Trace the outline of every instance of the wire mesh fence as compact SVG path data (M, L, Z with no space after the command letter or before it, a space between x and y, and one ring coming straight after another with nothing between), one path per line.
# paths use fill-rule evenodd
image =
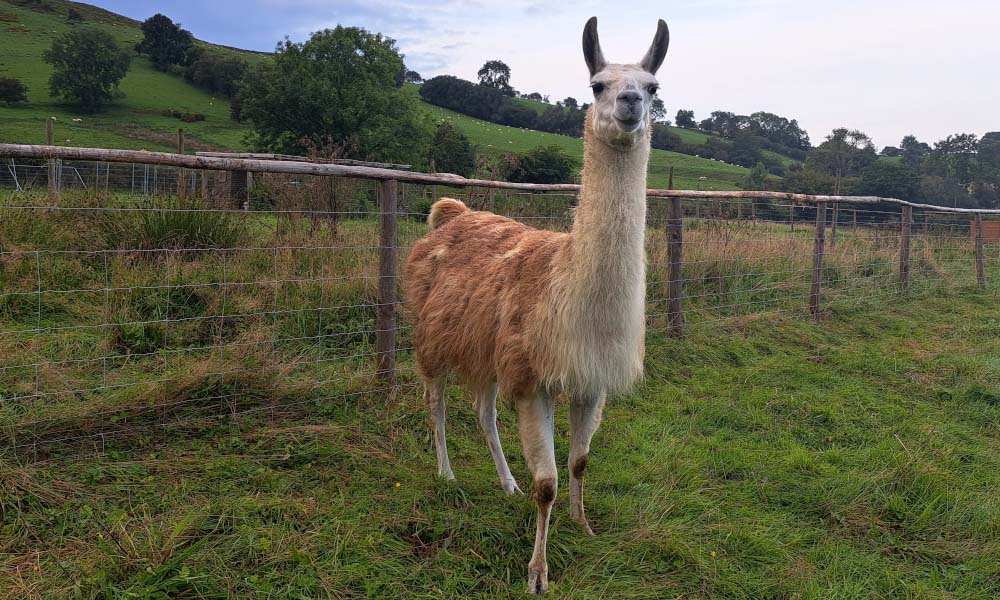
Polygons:
M378 182L371 179L278 173L248 175L117 162L4 160L0 186L0 455L36 460L143 449L217 423L319 412L330 402L413 394L419 383L411 361L412 334L395 292L410 245L426 231L425 216L434 198L446 195L541 228L569 232L576 195L562 191L542 193L450 185ZM808 315L818 280L818 315L840 304L887 301L903 292L913 296L948 289L999 288L1000 241L982 240L982 217L882 204L810 204L750 198L683 199L649 198L647 314L651 336L723 327L768 315ZM984 230L1000 219L990 214Z

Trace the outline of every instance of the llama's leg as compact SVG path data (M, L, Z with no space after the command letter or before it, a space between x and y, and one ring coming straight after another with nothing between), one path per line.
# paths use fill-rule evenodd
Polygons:
M438 466L438 476L445 479L453 480L454 476L450 464L447 448L445 429L446 403L445 394L446 376L441 376L436 379L424 382L425 398L428 405L433 426Z
M526 461L533 474L533 497L538 508L536 527L536 535L533 554L528 566L528 593L538 594L546 592L548 588L546 549L549 520L552 506L556 497L558 482L554 451L553 429L554 413L554 400L544 393L518 399L517 404L520 437L523 445Z
M486 438L489 448L497 469L502 489L509 495L522 493L510 471L499 439L496 416L497 385L493 383L488 389L477 392L475 406L478 416L480 425Z
M584 476L587 465L591 439L599 426L606 397L602 394L599 398L587 397L572 397L569 410L572 439L568 463L570 475L570 513L573 520L580 524L589 535L594 535L585 516L583 500L583 486Z

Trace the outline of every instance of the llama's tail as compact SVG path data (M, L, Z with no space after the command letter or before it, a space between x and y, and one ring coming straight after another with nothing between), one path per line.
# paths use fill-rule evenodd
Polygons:
M428 221L429 226L433 229L437 229L454 218L470 210L465 204L460 201L449 198L441 198L432 205L429 216Z

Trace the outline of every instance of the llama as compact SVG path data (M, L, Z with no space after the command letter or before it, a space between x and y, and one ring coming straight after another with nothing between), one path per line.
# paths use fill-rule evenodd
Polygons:
M528 570L528 592L543 593L548 589L546 546L550 513L557 491L557 468L554 453L554 403L557 396L568 396L572 438L569 459L571 516L588 534L593 535L583 510L583 483L591 441L598 427L607 396L624 391L641 376L644 351L645 258L644 253L647 167L650 149L650 105L658 85L654 75L664 60L669 40L667 25L660 19L653 44L638 64L607 64L600 47L595 17L588 21L583 32L583 50L595 99L586 116L582 186L572 228L568 234L539 230L491 213L470 210L460 201L444 198L433 204L429 218L430 233L416 242L406 264L404 277L407 307L414 323L415 355L433 425L439 476L454 479L445 442L445 386L448 373L454 373L470 392L504 491L509 494L521 492L507 464L496 428L496 400L499 391L516 409L524 456L533 477L533 498L537 506L536 539Z

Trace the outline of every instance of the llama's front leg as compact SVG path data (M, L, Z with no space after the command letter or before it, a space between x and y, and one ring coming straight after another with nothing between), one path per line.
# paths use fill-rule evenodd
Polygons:
M445 396L446 376L424 382L425 400L428 405L434 433L438 467L438 476L445 479L451 480L455 479L450 464L448 455L445 428L446 404Z
M570 475L570 513L573 520L580 524L587 534L594 535L586 518L583 501L583 484L585 471L588 463L590 444L593 436L599 427L606 395L602 394L596 398L592 397L574 396L571 401L569 410L572 440L568 463Z
M528 566L528 592L534 594L546 593L548 586L546 551L548 529L551 510L557 493L558 479L554 451L553 429L554 413L554 400L545 394L538 394L518 399L517 404L520 437L528 465L533 474L533 497L538 508L536 527L536 535L533 554Z
M479 418L479 422L487 441L489 448L497 469L501 486L505 493L509 495L516 494L523 494L519 487L510 470L501 445L498 433L496 414L496 404L498 389L494 382L488 389L476 393L475 407Z

